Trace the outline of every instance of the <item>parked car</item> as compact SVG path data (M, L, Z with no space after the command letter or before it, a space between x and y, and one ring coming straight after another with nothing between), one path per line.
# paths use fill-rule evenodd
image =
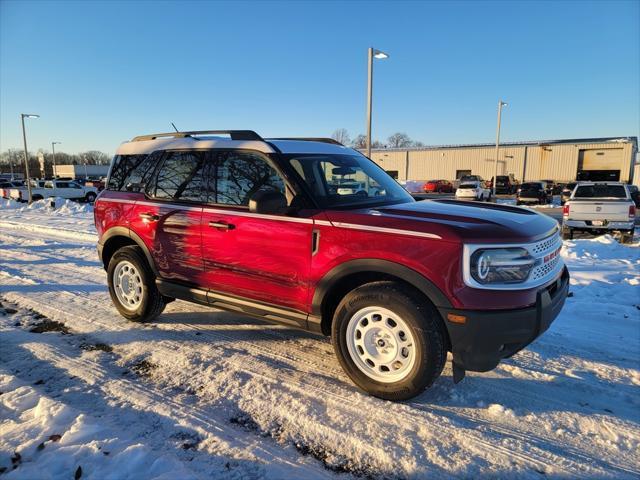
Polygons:
M628 185L629 192L632 199L633 200L636 207L640 208L640 191L637 185Z
M453 184L446 180L431 180L424 183L423 189L425 193L453 193L454 191Z
M627 185L619 182L582 182L577 185L568 201L563 208L563 217L562 230L563 238L573 239L574 231L583 231L598 234L615 231L621 232L621 243L630 242L634 236L636 207Z
M39 180L37 181L32 181L32 199L35 201L51 197L59 197L67 199L82 200L93 203L99 193L95 187L88 187L82 186L74 181L48 180ZM9 194L12 199L19 201L28 201L28 192L27 187L22 187L11 189Z
M95 187L98 191L99 192L103 190L105 186L105 179L90 179L85 182L85 186L90 187Z
M488 201L491 196L491 190L485 187L483 182L477 181L466 181L459 185L455 192L456 199L460 199L469 200L467 199L482 201Z
M504 194L508 195L512 194L516 192L516 181L512 174L508 175L498 175L496 178L496 194ZM489 188L493 188L493 176L491 180L488 184Z
M541 182L526 182L521 184L516 193L516 205L527 204L547 204L551 202L552 197L548 192L545 182L539 181Z
M23 181L13 180L9 180L5 181L0 181L0 198L10 198L10 189L17 188L23 185L24 183Z
M352 382L371 394L390 400L410 399L431 385L443 370L448 350L452 352L454 382L460 381L466 371L489 371L531 342L548 328L563 307L570 278L559 253L562 244L557 223L548 216L508 206L466 203L449 200L415 201L391 176L360 153L328 139L263 139L253 131L155 133L121 144L113 160L106 188L99 195L94 210L99 256L105 268L112 302L125 318L138 322L154 320L171 300L179 298L331 336L337 358ZM367 183L381 185L380 195L339 193L330 186L336 172L349 168Z
M561 205L564 205L566 201L570 198L571 194L575 188L578 183L579 182L570 182L563 186L561 193Z

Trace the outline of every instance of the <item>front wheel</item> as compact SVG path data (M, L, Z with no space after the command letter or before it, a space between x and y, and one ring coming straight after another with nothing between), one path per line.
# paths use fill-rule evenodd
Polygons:
M166 305L166 300L160 293L155 284L155 277L139 247L135 246L127 246L118 250L111 259L107 270L109 291L112 300L119 313L129 320L137 322L144 322L152 320L162 313Z
M96 199L97 196L96 195L94 192L90 192L86 194L85 198L86 202L91 203L93 203Z
M432 384L441 374L447 356L445 328L435 308L413 291L396 282L382 281L364 285L355 289L346 295L337 307L332 324L332 342L337 356L344 370L354 383L369 394L388 400L405 400L418 395Z

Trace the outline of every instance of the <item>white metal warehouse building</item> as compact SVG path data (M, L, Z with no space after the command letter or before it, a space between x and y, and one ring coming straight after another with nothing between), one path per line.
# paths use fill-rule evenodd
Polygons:
M498 175L512 174L518 181L553 180L559 182L567 182L577 180L601 180L633 182L634 164L638 148L637 137L612 137L602 138L517 142L501 143L499 152ZM437 146L412 149L373 149L371 159L399 180L420 180L443 179L452 181L466 174L480 175L485 179L493 178L495 153L495 144L461 145Z

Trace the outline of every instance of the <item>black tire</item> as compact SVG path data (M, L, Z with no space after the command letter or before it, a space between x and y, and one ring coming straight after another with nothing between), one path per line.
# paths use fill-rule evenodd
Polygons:
M112 256L107 270L109 291L113 303L121 315L130 321L139 322L147 322L152 320L162 313L166 305L167 301L160 293L157 288L155 282L155 276L150 268L144 255L140 248L136 246L127 246L121 248ZM141 300L139 306L134 309L128 309L121 303L115 290L114 279L114 273L119 264L124 261L131 263L137 270L141 279L142 287Z
M96 199L97 195L96 194L92 192L88 192L85 197L86 202L91 203L93 203Z
M419 394L432 385L442 372L447 356L447 340L445 327L436 309L416 292L398 283L390 281L381 281L363 285L351 291L342 299L335 312L332 325L332 343L341 366L353 382L364 391L374 396L388 400L406 400ZM360 369L349 352L347 336L349 322L356 313L367 307L382 307L391 311L399 317L408 327L415 343L415 363L403 378L392 383L375 380Z
M41 195L32 195L32 201L36 201L43 200L43 196Z
M573 238L573 229L569 228L570 227L563 226L562 229L562 239L565 240L572 240Z

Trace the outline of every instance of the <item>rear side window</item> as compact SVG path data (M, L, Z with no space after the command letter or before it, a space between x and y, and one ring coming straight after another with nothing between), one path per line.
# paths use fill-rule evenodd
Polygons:
M577 187L573 198L627 198L625 187L621 185L583 185Z
M161 166L158 170L154 187L151 192L152 196L159 199L187 201L194 202L206 202L206 192L203 186L203 173L205 165L205 159L206 153L201 151L189 151L187 152L169 152Z
M260 190L276 190L286 195L284 181L275 169L260 155L247 152L221 152L217 156L214 166L214 171L216 187L212 203L247 206L251 197Z
M106 188L107 190L141 192L144 188L144 184L148 181L162 153L156 152L152 154L128 155L117 155L115 156Z

